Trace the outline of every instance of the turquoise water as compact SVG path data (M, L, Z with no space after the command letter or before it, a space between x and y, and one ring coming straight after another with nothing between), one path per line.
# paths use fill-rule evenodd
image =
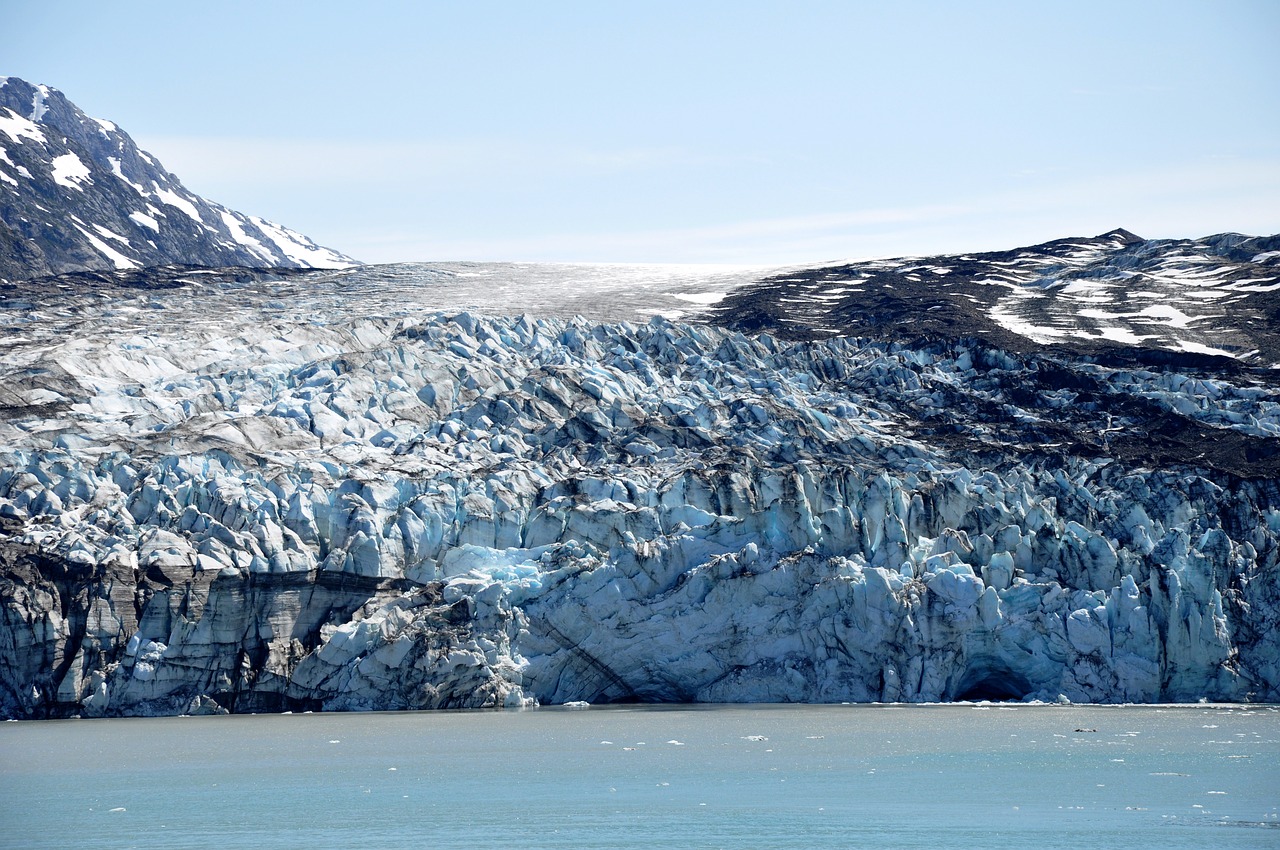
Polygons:
M946 706L621 707L464 713L330 714L0 723L0 848L289 848L360 847L559 848L1067 847L1280 848L1280 711L1273 707Z

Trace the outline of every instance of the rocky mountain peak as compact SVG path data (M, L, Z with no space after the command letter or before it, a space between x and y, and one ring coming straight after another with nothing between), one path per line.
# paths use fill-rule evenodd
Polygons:
M173 263L218 267L334 268L355 265L355 260L277 224L224 207L195 195L113 122L89 117L57 89L10 76L0 78L0 278L17 280L76 271L142 268Z
M1098 236L1097 239L1102 240L1118 241L1125 245L1138 244L1145 242L1146 240L1139 236L1123 228L1117 228Z

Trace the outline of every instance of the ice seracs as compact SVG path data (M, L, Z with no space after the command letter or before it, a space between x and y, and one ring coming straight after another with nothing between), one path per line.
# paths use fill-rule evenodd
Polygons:
M1056 353L1013 352L973 338L906 343L847 338L793 341L704 324L496 315L436 309L470 279L490 294L509 267L493 267L477 278L360 272L257 277L174 271L165 287L16 288L6 297L41 306L6 312L0 465L0 709L17 717L305 709L344 710L589 703L623 700L794 701L1025 699L1085 701L1276 700L1280 669L1273 633L1280 606L1280 400L1266 372L1092 362Z

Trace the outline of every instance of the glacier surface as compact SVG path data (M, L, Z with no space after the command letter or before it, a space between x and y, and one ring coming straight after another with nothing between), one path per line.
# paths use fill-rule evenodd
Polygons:
M0 713L10 717L509 706L590 701L907 701L1029 699L1107 702L1280 699L1280 397L1267 370L1118 365L1004 348L975 337L898 342L851 336L796 340L658 315L740 293L752 275L572 267L453 266L299 276L177 271L160 280L88 281L5 291L0 388ZM511 315L524 303L538 303L537 315Z

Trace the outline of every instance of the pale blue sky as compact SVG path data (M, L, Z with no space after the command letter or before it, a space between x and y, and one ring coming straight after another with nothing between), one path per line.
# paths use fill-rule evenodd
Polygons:
M91 115L115 121L197 193L247 213L265 216L366 261L476 259L770 264L1009 247L1122 226L1148 237L1200 236L1229 230L1258 234L1280 232L1280 8L1278 0L1167 0L1163 2L604 2L229 2L209 3L0 0L4 28L0 72L58 87Z

